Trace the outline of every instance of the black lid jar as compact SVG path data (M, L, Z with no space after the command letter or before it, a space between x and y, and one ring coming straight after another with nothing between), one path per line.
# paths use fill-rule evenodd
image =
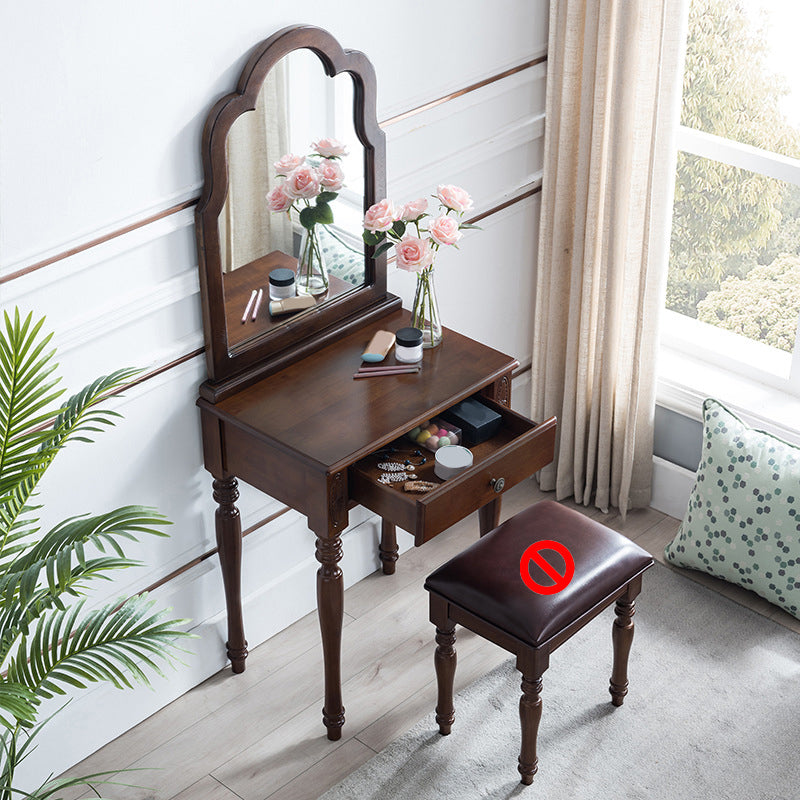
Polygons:
M270 299L277 300L284 299L296 295L295 276L295 272L287 268L277 268L270 271L269 276L269 291Z
M423 355L422 351L423 333L420 329L412 327L405 327L396 331L395 338L395 357L398 362L412 363L420 361Z

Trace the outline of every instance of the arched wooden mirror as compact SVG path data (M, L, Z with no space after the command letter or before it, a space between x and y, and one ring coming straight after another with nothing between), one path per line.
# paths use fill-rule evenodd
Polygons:
M256 47L246 63L235 91L221 98L209 112L201 144L206 181L195 213L209 381L204 394L213 400L233 388L310 352L371 315L383 313L398 300L386 294L386 256L375 259L360 239L363 211L385 195L385 138L376 121L376 86L374 69L363 53L343 49L329 33L311 26L297 26L280 31ZM271 211L266 195L285 179L273 165L288 153L307 158L309 166L320 166L311 144L330 138L344 146L335 162L344 176L344 185L333 193L325 223L316 226L328 273L327 285L313 292L313 307L287 315L270 315L268 291L269 273L276 268L297 269L305 229L296 210L307 201L297 201L295 211ZM254 290L264 291L257 315L243 315Z

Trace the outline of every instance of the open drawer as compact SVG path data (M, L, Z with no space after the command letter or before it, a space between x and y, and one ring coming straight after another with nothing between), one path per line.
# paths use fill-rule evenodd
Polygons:
M437 488L423 494L405 492L401 483L387 485L377 481L381 471L377 465L386 460L385 451L366 456L350 468L349 479L350 498L415 536L415 545L421 545L464 517L495 499L506 490L532 475L553 460L556 429L555 417L538 424L482 396L481 401L502 415L501 429L490 439L471 448L473 455L473 466L453 478L443 481L434 474L434 453L421 448L427 459L426 463L414 469L418 479L437 483ZM414 450L413 443L404 438L394 441L394 446L401 452Z

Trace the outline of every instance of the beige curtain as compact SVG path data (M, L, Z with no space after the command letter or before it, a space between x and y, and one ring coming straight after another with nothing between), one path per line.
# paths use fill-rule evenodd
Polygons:
M545 145L532 370L534 418L559 417L556 460L539 474L542 488L555 491L558 499L573 496L581 504L625 510L650 504L658 322L664 298L675 169L674 131L678 121L685 32L686 0L551 0L547 84Z
M238 118L231 128L226 143L229 172L229 191L220 219L220 238L225 272L238 268L275 249L292 254L292 224L286 214L273 214L266 205L266 195L278 181L274 174L273 163L288 151L289 141L284 63L280 62L269 71L260 91L254 110Z

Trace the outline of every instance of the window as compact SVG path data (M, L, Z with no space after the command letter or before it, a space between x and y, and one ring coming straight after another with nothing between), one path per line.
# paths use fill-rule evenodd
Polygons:
M800 395L800 71L796 65L796 32L800 26L800 4L783 0L691 0L688 30L667 297L667 310L663 341L667 350L682 355L671 364L680 373L689 358L789 394ZM701 392L715 393L707 384Z

